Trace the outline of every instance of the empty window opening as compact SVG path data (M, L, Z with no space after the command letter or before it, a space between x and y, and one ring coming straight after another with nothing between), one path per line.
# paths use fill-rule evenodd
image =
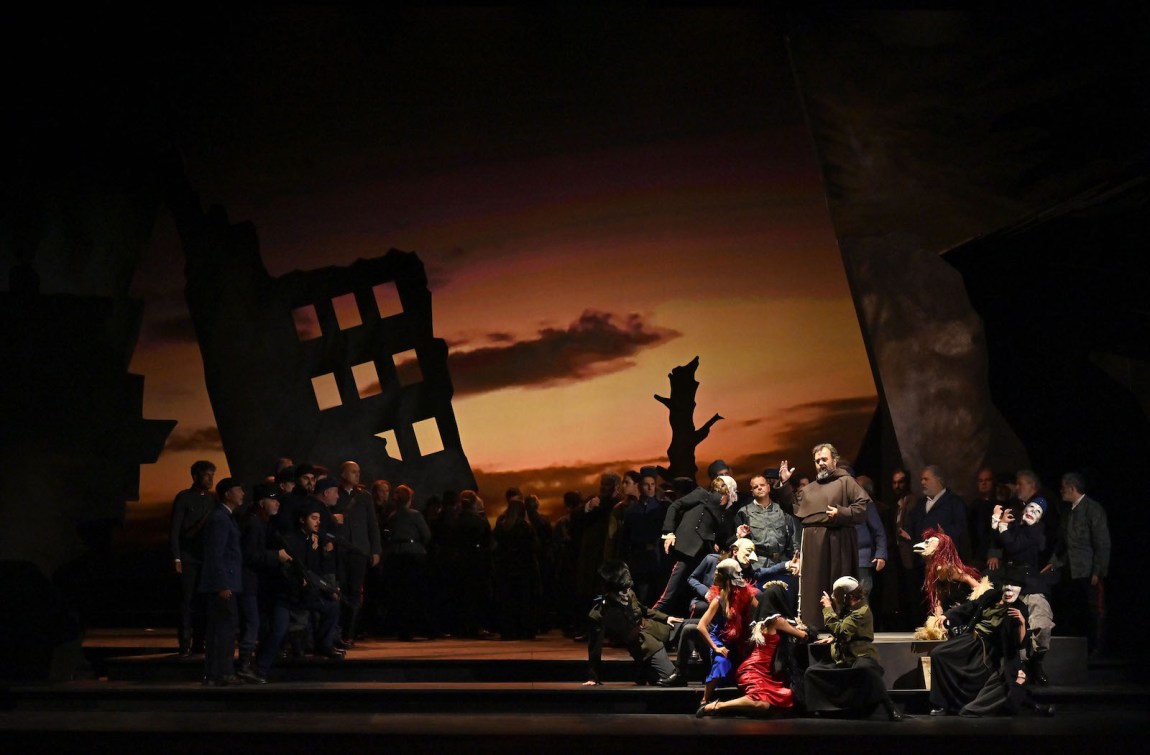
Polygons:
M380 394L382 390L377 370L373 361L361 364L352 366L352 371L358 394L361 399Z
M388 430L374 435L382 439L386 442L385 450L389 458L393 459L397 461L402 461L402 457L394 430Z
M414 423L413 428L421 456L427 456L444 450L442 440L436 419L434 417Z
M338 324L341 330L346 330L350 328L356 327L362 324L362 319L354 293L350 293L332 299L332 303Z
M311 380L318 407L321 411L342 405L337 382L333 373L328 373L312 378Z
M402 303L399 296L398 291L394 282L387 282L375 285L373 288L373 292L376 304L381 318L385 318L403 313Z
M400 386L406 386L421 382L423 378L417 354L415 350L410 350L395 354L392 357Z
M315 339L320 337L322 333L315 307L311 305L309 305L291 310L297 336L301 342Z

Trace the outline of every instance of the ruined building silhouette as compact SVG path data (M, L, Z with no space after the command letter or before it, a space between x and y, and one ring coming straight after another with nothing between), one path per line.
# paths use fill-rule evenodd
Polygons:
M206 384L231 474L245 481L256 481L270 474L277 457L331 466L350 459L360 464L364 481L382 478L414 487L418 502L449 489L474 488L475 481L461 443L451 403L453 388L447 368L447 342L433 336L432 302L423 265L415 253L391 250L383 256L346 266L292 272L275 279L265 269L252 224L231 224L219 206L203 213L194 194L187 190L171 200L186 259L186 298L202 354Z

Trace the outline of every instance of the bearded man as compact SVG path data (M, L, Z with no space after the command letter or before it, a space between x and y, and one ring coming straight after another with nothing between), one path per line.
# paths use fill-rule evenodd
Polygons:
M817 479L797 492L787 483L795 470L783 459L779 472L780 486L772 492L772 497L786 512L800 519L802 530L799 576L799 597L800 619L813 631L820 631L824 626L821 598L822 592L831 590L833 581L844 575L858 578L858 540L855 525L865 520L867 506L871 504L870 497L846 471L838 468L839 452L830 443L820 443L813 448Z

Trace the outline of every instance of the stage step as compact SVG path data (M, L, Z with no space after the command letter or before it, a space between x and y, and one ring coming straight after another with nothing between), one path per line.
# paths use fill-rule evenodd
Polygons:
M569 682L585 681L587 669L585 646L562 640L542 639L537 642L500 643L493 641L462 642L454 640L413 643L381 642L363 643L343 661L309 658L282 661L273 668L272 679L308 682L370 682L393 683L430 682L455 683ZM202 676L202 657L180 658L170 653L155 653L154 647L85 647L94 675L114 681L195 682ZM939 642L915 641L904 635L879 635L876 639L888 689L903 691L926 690L921 661ZM1056 637L1043 665L1051 682L1061 686L1080 686L1088 683L1092 673L1084 639ZM627 655L618 648L605 649L602 676L604 681L633 682L634 667ZM828 646L810 646L811 657L818 660L829 653ZM691 663L692 679L703 679L705 667L698 661ZM1111 682L1122 682L1123 665L1112 667Z
M436 712L466 711L477 714L528 712L538 715L571 714L689 714L695 711L702 693L701 686L669 689L641 687L625 683L609 683L595 687L584 687L577 683L518 684L404 683L325 683L285 682L222 688L197 684L125 683L100 681L13 687L4 691L3 708L29 712L69 711L95 713L127 712L178 713L245 712L286 715L298 713L368 713L413 714ZM1036 698L1061 705L1150 704L1150 688L1128 686L1099 688L1053 687L1035 689ZM892 698L909 713L917 714L929 711L927 693L920 691L892 691ZM720 698L738 697L737 689L720 689Z
M587 680L588 668L587 660L507 659L421 659L359 658L353 650L347 659L339 661L313 657L285 660L274 665L269 676L272 681L364 683L442 683L447 684L581 682ZM107 657L102 663L108 681L169 682L198 682L204 673L202 656L183 658L164 656ZM618 659L604 659L600 671L601 680L611 682L634 682L634 663L625 656ZM700 664L697 672L701 680L704 673Z
M341 662L311 657L284 661L274 667L270 684L223 688L202 686L203 656L180 658L171 652L175 639L170 630L110 630L89 632L83 644L90 668L87 678L69 683L16 685L3 691L0 708L49 716L68 711L86 711L93 715L145 712L154 717L163 713L213 716L234 712L283 715L298 713L414 715L458 711L492 715L525 712L540 715L630 714L690 715L701 698L706 665L699 660L690 665L692 687L668 689L634 685L635 666L622 648L605 648L601 672L604 686L582 687L587 673L586 645L552 633L531 641L462 640L449 638L405 643L387 639L363 640ZM1148 688L1119 683L1132 666L1117 662L1104 667L1100 675L1087 661L1084 641L1057 637L1045 666L1055 686L1034 689L1038 699L1063 705L1128 705L1132 701L1150 704ZM880 635L876 638L894 700L910 714L927 713L929 704L919 661L936 644L913 641L909 635ZM738 696L737 688L720 689L722 699Z
M539 714L582 713L627 714L676 714L695 712L702 688L659 689L612 682L598 687L584 687L577 683L555 684L311 683L297 681L223 688L202 686L198 683L180 684L93 682L9 689L11 707L31 711L72 710L76 711L195 712L330 713L422 713L464 710L478 714L523 711Z
M901 633L876 633L875 646L879 652L887 688L893 690L922 690L926 687L921 660L942 641L916 641ZM1053 684L1068 686L1080 686L1088 683L1090 671L1086 638L1072 637L1052 637L1051 647L1044 660L1043 667L1047 676ZM810 649L812 659L829 658L829 646L812 645Z

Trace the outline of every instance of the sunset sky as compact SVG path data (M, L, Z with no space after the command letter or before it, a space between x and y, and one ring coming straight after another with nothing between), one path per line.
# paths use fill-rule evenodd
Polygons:
M699 467L720 456L737 465L741 483L772 453L806 454L810 444L826 438L853 454L876 404L875 391L786 57L783 32L770 16L744 10L560 11L386 11L271 8L241 11L220 21L202 47L182 39L160 70L185 168L204 205L221 204L233 222L251 221L259 234L264 261L272 275L377 257L392 248L418 252L430 275L437 336L448 340L462 443L488 502L498 500L504 486L515 481L553 503L570 486L590 492L599 472L663 461L670 437L665 408L651 397L668 392L669 369L700 356L697 424L718 412L724 416L698 451ZM145 416L179 420L160 462L141 469L141 503L129 507L129 522L156 519L187 480L187 468L196 458L212 458L226 472L183 295L182 254L171 218L162 213L131 291L147 301L145 326L131 368L146 376Z

